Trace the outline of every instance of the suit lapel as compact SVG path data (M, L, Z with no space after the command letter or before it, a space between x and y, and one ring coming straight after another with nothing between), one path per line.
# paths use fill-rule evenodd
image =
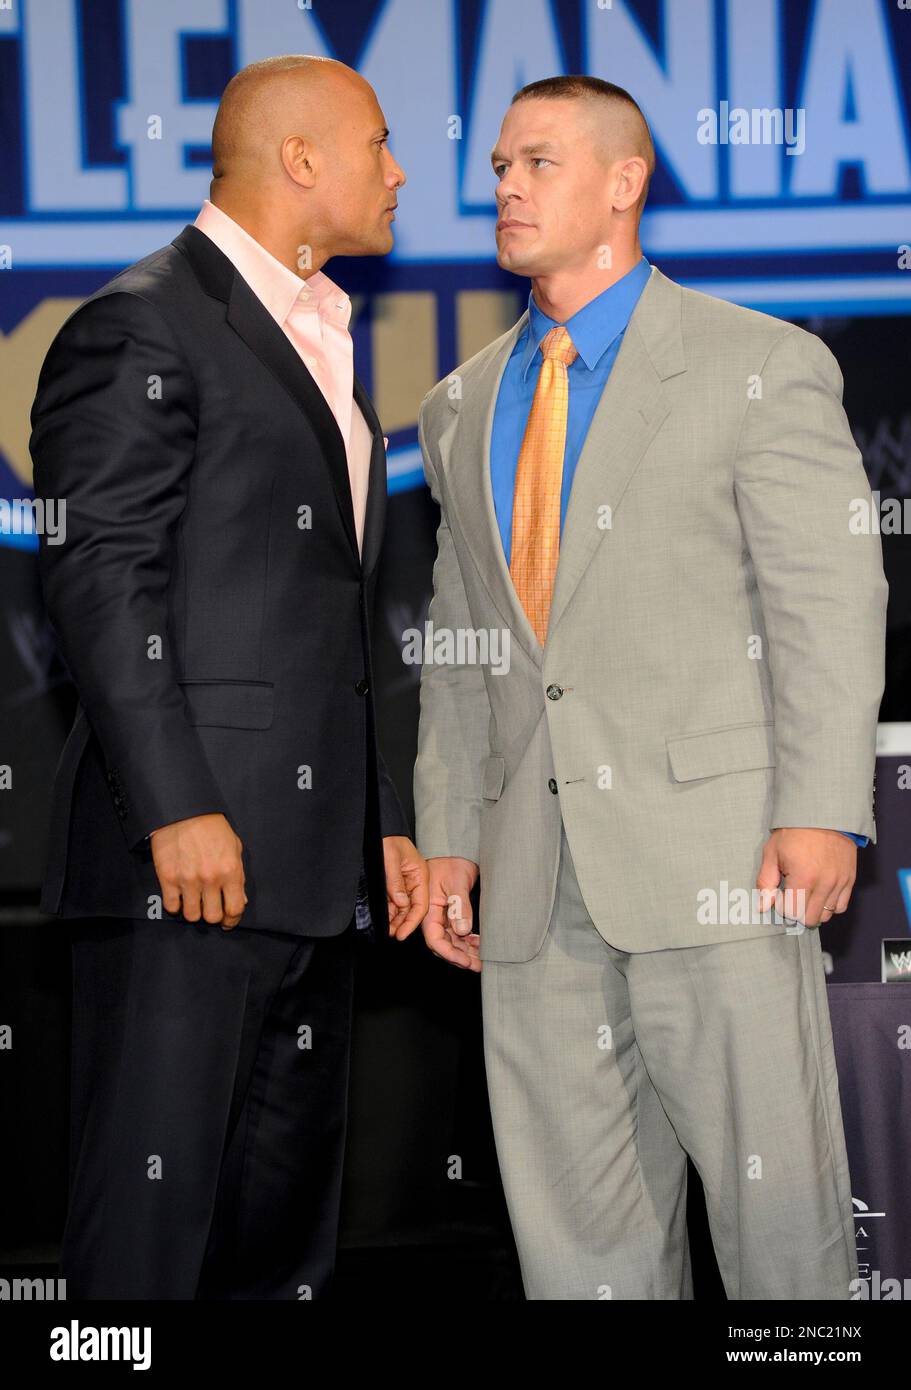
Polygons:
M354 380L354 397L363 414L372 436L372 443L363 537L361 565L364 579L368 577L374 568L381 549L384 530L387 487L387 468L386 453L380 424L369 396L355 373Z
M187 226L173 243L188 259L205 291L227 304L227 322L284 387L306 417L317 438L330 475L342 523L354 555L365 577L374 566L380 548L385 510L386 475L385 456L378 419L360 382L355 375L354 396L371 430L372 444L362 557L359 561L346 449L335 417L320 389L283 331L221 250L195 226Z
M503 373L517 339L529 317L526 311L514 327L480 354L471 373L462 380L462 400L448 400L454 414L438 441L442 466L448 480L450 496L459 515L463 536L493 601L509 629L534 662L541 664L541 647L518 597L507 565L494 506L490 477L490 446L494 413Z
M612 518L641 459L671 407L662 382L686 370L682 341L680 288L654 268L629 323L621 347L595 411L577 463L562 535L548 631L552 634L605 534L604 516ZM515 636L536 664L543 664L543 650L520 603L507 566L495 512L490 481L490 446L495 405L506 364L529 315L525 313L509 333L491 345L464 382L463 403L449 401L455 415L439 439L440 457L464 537L493 600Z
M343 439L332 411L321 391L283 331L240 275L235 275L227 311L227 321L253 352L283 385L306 417L316 436L329 471L343 525L350 543L357 555L356 536L347 461Z
M648 446L670 410L670 401L662 384L665 379L685 371L680 322L680 289L654 268L634 311L609 377L597 405L577 463L564 522L547 635L555 630L580 580L607 532L624 494Z

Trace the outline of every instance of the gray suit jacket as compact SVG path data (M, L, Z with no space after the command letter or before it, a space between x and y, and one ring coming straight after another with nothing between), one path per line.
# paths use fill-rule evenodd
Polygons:
M562 537L546 646L542 649L516 597L503 552L488 478L491 426L502 372L528 316L433 388L421 404L419 429L426 479L441 510L429 619L435 631L502 630L510 641L508 672L469 660L423 663L415 797L418 846L426 856L459 855L480 863L481 959L522 962L537 954L546 933L556 882L562 816L586 907L602 934L621 950L640 951L748 937L786 928L722 920L735 891L752 891L768 833L777 826L824 827L875 836L872 793L877 715L884 684L885 583L879 534L853 534L849 526L851 500L872 495L841 404L842 380L835 358L817 337L786 322L683 288L654 268L629 325L578 461Z

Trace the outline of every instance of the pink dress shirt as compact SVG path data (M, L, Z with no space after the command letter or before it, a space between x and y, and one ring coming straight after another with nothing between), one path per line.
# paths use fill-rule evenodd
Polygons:
M218 207L206 198L194 225L212 240L227 257L285 333L322 392L335 417L345 445L358 546L361 552L373 436L353 396L353 342L348 328L351 312L351 300L329 277L317 270L305 278L291 271Z

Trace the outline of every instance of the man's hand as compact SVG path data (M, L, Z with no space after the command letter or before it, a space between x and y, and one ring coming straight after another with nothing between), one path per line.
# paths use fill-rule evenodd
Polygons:
M242 859L242 843L223 814L212 813L181 820L155 830L150 836L154 866L162 889L163 907L170 913L180 913L182 903L184 920L195 923L202 919L211 924L221 924L225 931L239 924L247 899L244 889L245 878Z
M760 906L763 911L774 903L780 913L788 917L797 916L808 928L829 922L834 913L843 913L848 905L856 876L857 845L838 831L816 828L776 828L766 843L756 885L761 891ZM804 890L804 913L792 911L792 905L801 901L795 895ZM791 905L781 895L781 890L790 890Z
M430 875L430 906L423 923L423 933L426 945L437 957L464 969L480 972L479 935L472 931L472 913L470 894L478 878L479 866L471 860L458 857L435 857L428 860Z
M429 894L427 863L408 837L390 836L383 839L383 844L390 936L403 941L419 925L427 910Z

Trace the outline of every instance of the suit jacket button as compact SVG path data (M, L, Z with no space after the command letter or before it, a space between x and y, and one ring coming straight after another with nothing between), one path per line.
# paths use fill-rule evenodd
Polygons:
M355 685L355 690L358 695L365 695L369 689L369 681L365 678L361 678Z
M550 778L547 784L549 789L552 793L556 795L558 791L558 786L556 781L554 778Z
M551 684L547 688L546 692L547 698L553 701L559 700L564 692L561 686L555 684Z

